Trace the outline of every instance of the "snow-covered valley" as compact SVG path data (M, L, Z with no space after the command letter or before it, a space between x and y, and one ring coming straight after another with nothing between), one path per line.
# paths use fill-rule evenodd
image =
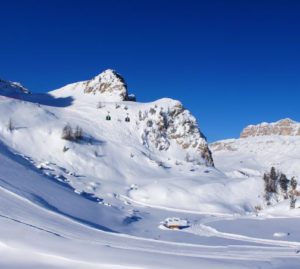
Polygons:
M279 199L277 203L269 206L265 203L263 174L273 166L290 177L299 176L300 138L295 131L292 135L272 134L244 137L236 140L220 141L209 146L193 115L178 101L166 98L149 103L137 103L134 96L129 94L124 79L114 71L108 70L88 81L71 84L46 94L31 93L18 84L0 80L0 268L181 268L185 266L192 268L299 268L300 256L299 200L291 210L289 200ZM169 229L161 223L170 216L188 220L189 225L183 229Z

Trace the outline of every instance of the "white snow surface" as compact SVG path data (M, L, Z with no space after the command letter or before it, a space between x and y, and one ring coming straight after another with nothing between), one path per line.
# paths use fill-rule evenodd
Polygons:
M298 167L271 152L272 161L254 153L249 158L245 151L240 156L243 160L239 167L235 162L239 157L231 152L214 151L216 169L203 158L202 151L207 145L202 133L198 130L196 119L175 100L163 99L147 104L125 101L120 93L125 82L110 76L113 72L109 70L88 83L93 91L85 94L86 83L76 83L47 94L27 94L21 90L16 98L0 88L0 268L184 268L298 268L300 247L299 211L287 211L288 205L283 203L279 207L263 211L258 217L253 213L254 207L260 203L263 184L260 176L267 164L281 161L282 167L287 174L297 172ZM172 231L159 228L159 223L173 216L187 220L191 226L181 231ZM62 140L62 129L67 123L74 129L78 126L83 129L83 139L76 141ZM113 81L117 87L107 92L98 92L97 79ZM161 132L160 125L162 121L167 121L169 130ZM292 148L300 142L295 138L285 145ZM261 228L260 223L268 223L269 230ZM291 158L298 158L296 148L291 154ZM262 158L267 163L260 163L252 158ZM248 229L252 224L258 227L254 231ZM111 121L104 120L109 111ZM128 112L130 122L123 121ZM101 108L96 107L101 100ZM280 223L282 218L286 226Z
M272 166L284 173L289 177L293 176L298 177L300 174L300 168L299 164L300 156L300 138L297 136L286 136L275 135L271 136L261 136L218 141L210 145L211 150L213 151L213 155L216 167L227 173L238 172L242 177L242 172L251 176L261 176L264 172L269 171Z

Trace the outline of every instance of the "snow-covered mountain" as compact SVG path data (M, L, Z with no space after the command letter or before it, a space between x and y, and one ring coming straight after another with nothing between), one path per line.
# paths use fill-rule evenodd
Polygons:
M269 170L272 166L286 174L290 177L295 176L299 176L300 172L299 159L300 161L300 145L299 132L300 124L290 119L284 119L273 123L263 123L256 125L252 125L248 126L242 131L239 139L230 139L216 142L210 145L213 152L213 156L217 167L224 171L228 175L235 176L250 175L260 175Z
M97 107L112 117L114 121L117 120L120 126L128 114L130 122L125 123L125 127L134 125L140 135L140 142L149 149L158 149L160 153L167 152L176 155L176 150L180 151L177 155L183 156L190 162L206 163L205 164L213 167L213 160L205 138L199 128L195 118L191 114L188 110L184 109L183 105L178 101L166 98L147 104L131 102L120 103L126 101L133 101L134 95L128 94L126 82L117 72L109 69L90 80L82 82L74 83L53 91L49 93L57 98L66 98L71 97L73 100L73 107L88 106Z
M166 98L149 103L136 102L134 95L129 94L125 80L115 71L107 70L90 80L74 83L48 93L31 93L19 84L0 80L0 268L183 268L259 268L285 268L287 259L293 257L287 264L298 267L299 261L294 249L300 247L299 231L293 218L287 219L288 229L273 220L272 224L251 232L248 226L258 225L254 210L261 203L264 189L262 174L271 164L291 175L298 171L299 145L298 136L258 136L222 141L212 144L213 154L194 116L178 101ZM279 211L263 213L284 216L299 216L298 210L288 211L289 205L284 201ZM163 225L166 219L183 221L186 229L174 231ZM237 232L229 231L234 226Z
M134 99L133 96L128 94L127 85L123 77L114 70L108 69L93 78L89 80L70 84L63 87L57 90L52 91L51 94L57 97L66 97L71 96L74 98L74 102L79 102L94 104L99 101L108 102L115 102L128 101Z
M242 131L239 139L229 139L216 142L210 145L216 166L230 178L257 178L257 184L263 184L263 187L256 194L261 198L256 207L265 210L265 212L278 212L275 214L284 215L288 210L288 197L293 197L294 193L293 188L293 178L299 181L300 169L299 163L300 157L300 141L298 133L300 124L289 119L284 119L274 123L264 123L248 126ZM271 183L268 178L272 167L273 167L276 174L272 177L275 182ZM271 189L267 187L270 183L273 187ZM251 192L254 190L250 189L247 191ZM299 194L297 189L295 193Z
M112 203L116 196L124 195L146 203L172 206L177 195L182 195L182 201L177 206L192 209L204 207L200 202L203 198L196 193L187 182L197 185L195 178L209 178L219 172L213 168L213 160L205 138L198 126L196 119L183 106L179 101L164 98L151 103L141 103L129 101L126 84L123 78L114 71L107 70L91 80L71 84L44 95L39 94L21 95L16 98L2 98L0 109L1 124L0 129L0 137L3 143L18 153L30 159L35 165L46 173L54 176L59 180L66 182L78 192L86 192L105 200L106 203ZM63 129L67 126L74 130L79 128L82 132L82 136L78 141L62 139ZM54 106L42 104L51 104L52 98ZM110 120L105 119L109 114Z

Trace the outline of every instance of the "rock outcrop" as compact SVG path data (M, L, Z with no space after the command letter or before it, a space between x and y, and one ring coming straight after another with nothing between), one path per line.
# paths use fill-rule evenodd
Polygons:
M129 99L128 95L127 86L125 81L122 76L115 71L110 69L108 69L95 77L92 79L85 82L85 84L84 93L91 94L98 94L96 93L105 94L115 94L120 97L120 101L125 101Z
M140 111L138 116L142 132L141 136L143 144L150 148L154 148L160 151L165 151L169 150L171 144L176 144L181 148L185 150L187 154L185 160L199 164L203 164L210 166L214 166L212 155L210 151L205 137L199 129L196 119L192 116L190 112L184 108L180 102L170 99L163 99L157 101L154 106L144 111Z
M217 141L219 142L215 142L211 144L210 143L210 148L211 148L213 152L221 151L225 150L226 151L236 151L238 150L235 145L234 141Z
M22 93L28 94L30 93L28 89L27 89L19 83L17 82L13 82L0 79L0 92L3 94L8 95L21 94L19 93L24 94Z
M96 76L89 80L83 81L78 82L70 84L50 92L49 93L57 98L72 97L73 99L73 103L82 102L93 104L99 102L113 102L132 101L136 101L136 97L132 94L128 94L127 85L123 77L114 70L108 69Z
M300 123L298 123L290 119L283 119L279 121L274 123L262 123L258 125L250 125L245 128L242 132L240 136L242 138L252 137L257 136L269 136L273 135L292 136L300 136Z

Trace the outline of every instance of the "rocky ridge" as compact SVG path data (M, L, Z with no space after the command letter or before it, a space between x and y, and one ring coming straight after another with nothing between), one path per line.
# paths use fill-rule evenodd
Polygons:
M294 121L288 118L287 119L283 119L278 121L274 123L263 123L256 125L250 125L245 128L241 133L240 137L243 138L258 136L269 136L273 135L290 136L300 136L300 123Z
M26 94L30 93L29 90L24 87L24 86L17 82L5 81L7 80L0 79L0 89L2 94L6 95L21 94L25 93Z
M185 160L197 164L202 164L203 160L207 166L214 166L214 162L205 137L199 128L195 117L187 110L183 106L180 102L170 99L162 99L155 102L154 106L142 111L141 109L138 116L139 122L139 127L142 131L141 132L142 143L148 147L152 147L161 151L165 151L169 150L171 144L175 142L182 149L186 151L186 155ZM168 106L159 106L163 103L168 103Z

